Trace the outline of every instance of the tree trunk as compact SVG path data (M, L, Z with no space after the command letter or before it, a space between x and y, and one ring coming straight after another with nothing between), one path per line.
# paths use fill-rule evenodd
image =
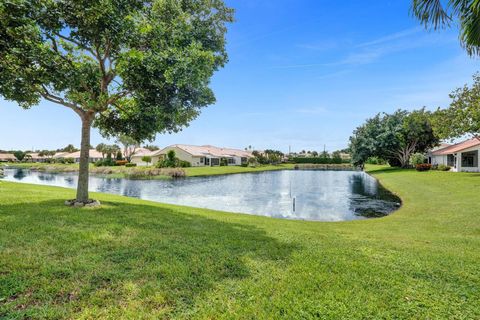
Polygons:
M89 198L88 194L89 174L89 162L90 140L91 122L92 124L93 117L90 113L86 113L81 117L82 121L81 142L79 172L76 200L78 202L86 203Z

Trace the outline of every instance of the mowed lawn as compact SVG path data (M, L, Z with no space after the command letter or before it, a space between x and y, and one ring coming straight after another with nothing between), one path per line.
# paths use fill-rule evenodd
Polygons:
M331 223L291 221L152 203L118 196L94 194L104 205L97 209L72 209L64 206L62 201L73 197L75 191L67 189L0 182L0 319L143 319L467 319L480 319L480 174L406 171L370 168L385 186L401 196L404 204L399 211L385 218L351 222Z

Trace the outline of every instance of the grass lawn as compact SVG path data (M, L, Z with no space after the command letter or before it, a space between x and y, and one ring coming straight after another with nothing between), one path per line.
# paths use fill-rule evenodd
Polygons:
M67 189L0 182L0 319L42 318L102 319L346 319L480 319L480 208L479 204L480 174L406 171L369 167L372 173L388 188L400 195L404 203L400 210L385 218L351 222L329 223L291 221L160 204L111 195L94 194L104 205L96 209L74 209L65 207L62 201L73 197L75 191Z

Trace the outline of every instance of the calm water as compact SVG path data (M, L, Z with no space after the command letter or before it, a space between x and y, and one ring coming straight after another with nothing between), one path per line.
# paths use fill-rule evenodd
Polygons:
M205 177L168 180L132 180L103 178L94 176L90 178L90 190L94 191L121 195L166 203L267 216L282 218L327 221L338 221L360 219L387 215L398 207L398 199L379 185L375 179L362 172L340 171L320 171L286 170L247 174L239 174L211 177ZM5 169L3 180L75 188L77 183L77 177L73 174L56 174L36 172L22 169ZM295 209L292 207L295 198Z

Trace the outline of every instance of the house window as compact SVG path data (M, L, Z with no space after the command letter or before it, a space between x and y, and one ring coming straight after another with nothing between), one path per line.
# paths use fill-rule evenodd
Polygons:
M235 159L233 158L228 158L228 164L235 164Z
M216 166L220 164L220 159L216 158L212 158L211 160L211 164L212 166Z
M203 165L204 161L204 158L202 158L204 157L200 158L200 163L202 163Z
M242 157L241 160L242 165L243 164L247 163L248 160L247 157Z
M209 158L205 158L205 165L210 165L210 159Z
M450 154L448 155L447 156L447 165L451 167L454 167L455 165L455 159L454 155Z
M461 158L462 167L477 167L478 165L478 159L477 161L478 153L476 152L465 152L467 153L462 153Z

